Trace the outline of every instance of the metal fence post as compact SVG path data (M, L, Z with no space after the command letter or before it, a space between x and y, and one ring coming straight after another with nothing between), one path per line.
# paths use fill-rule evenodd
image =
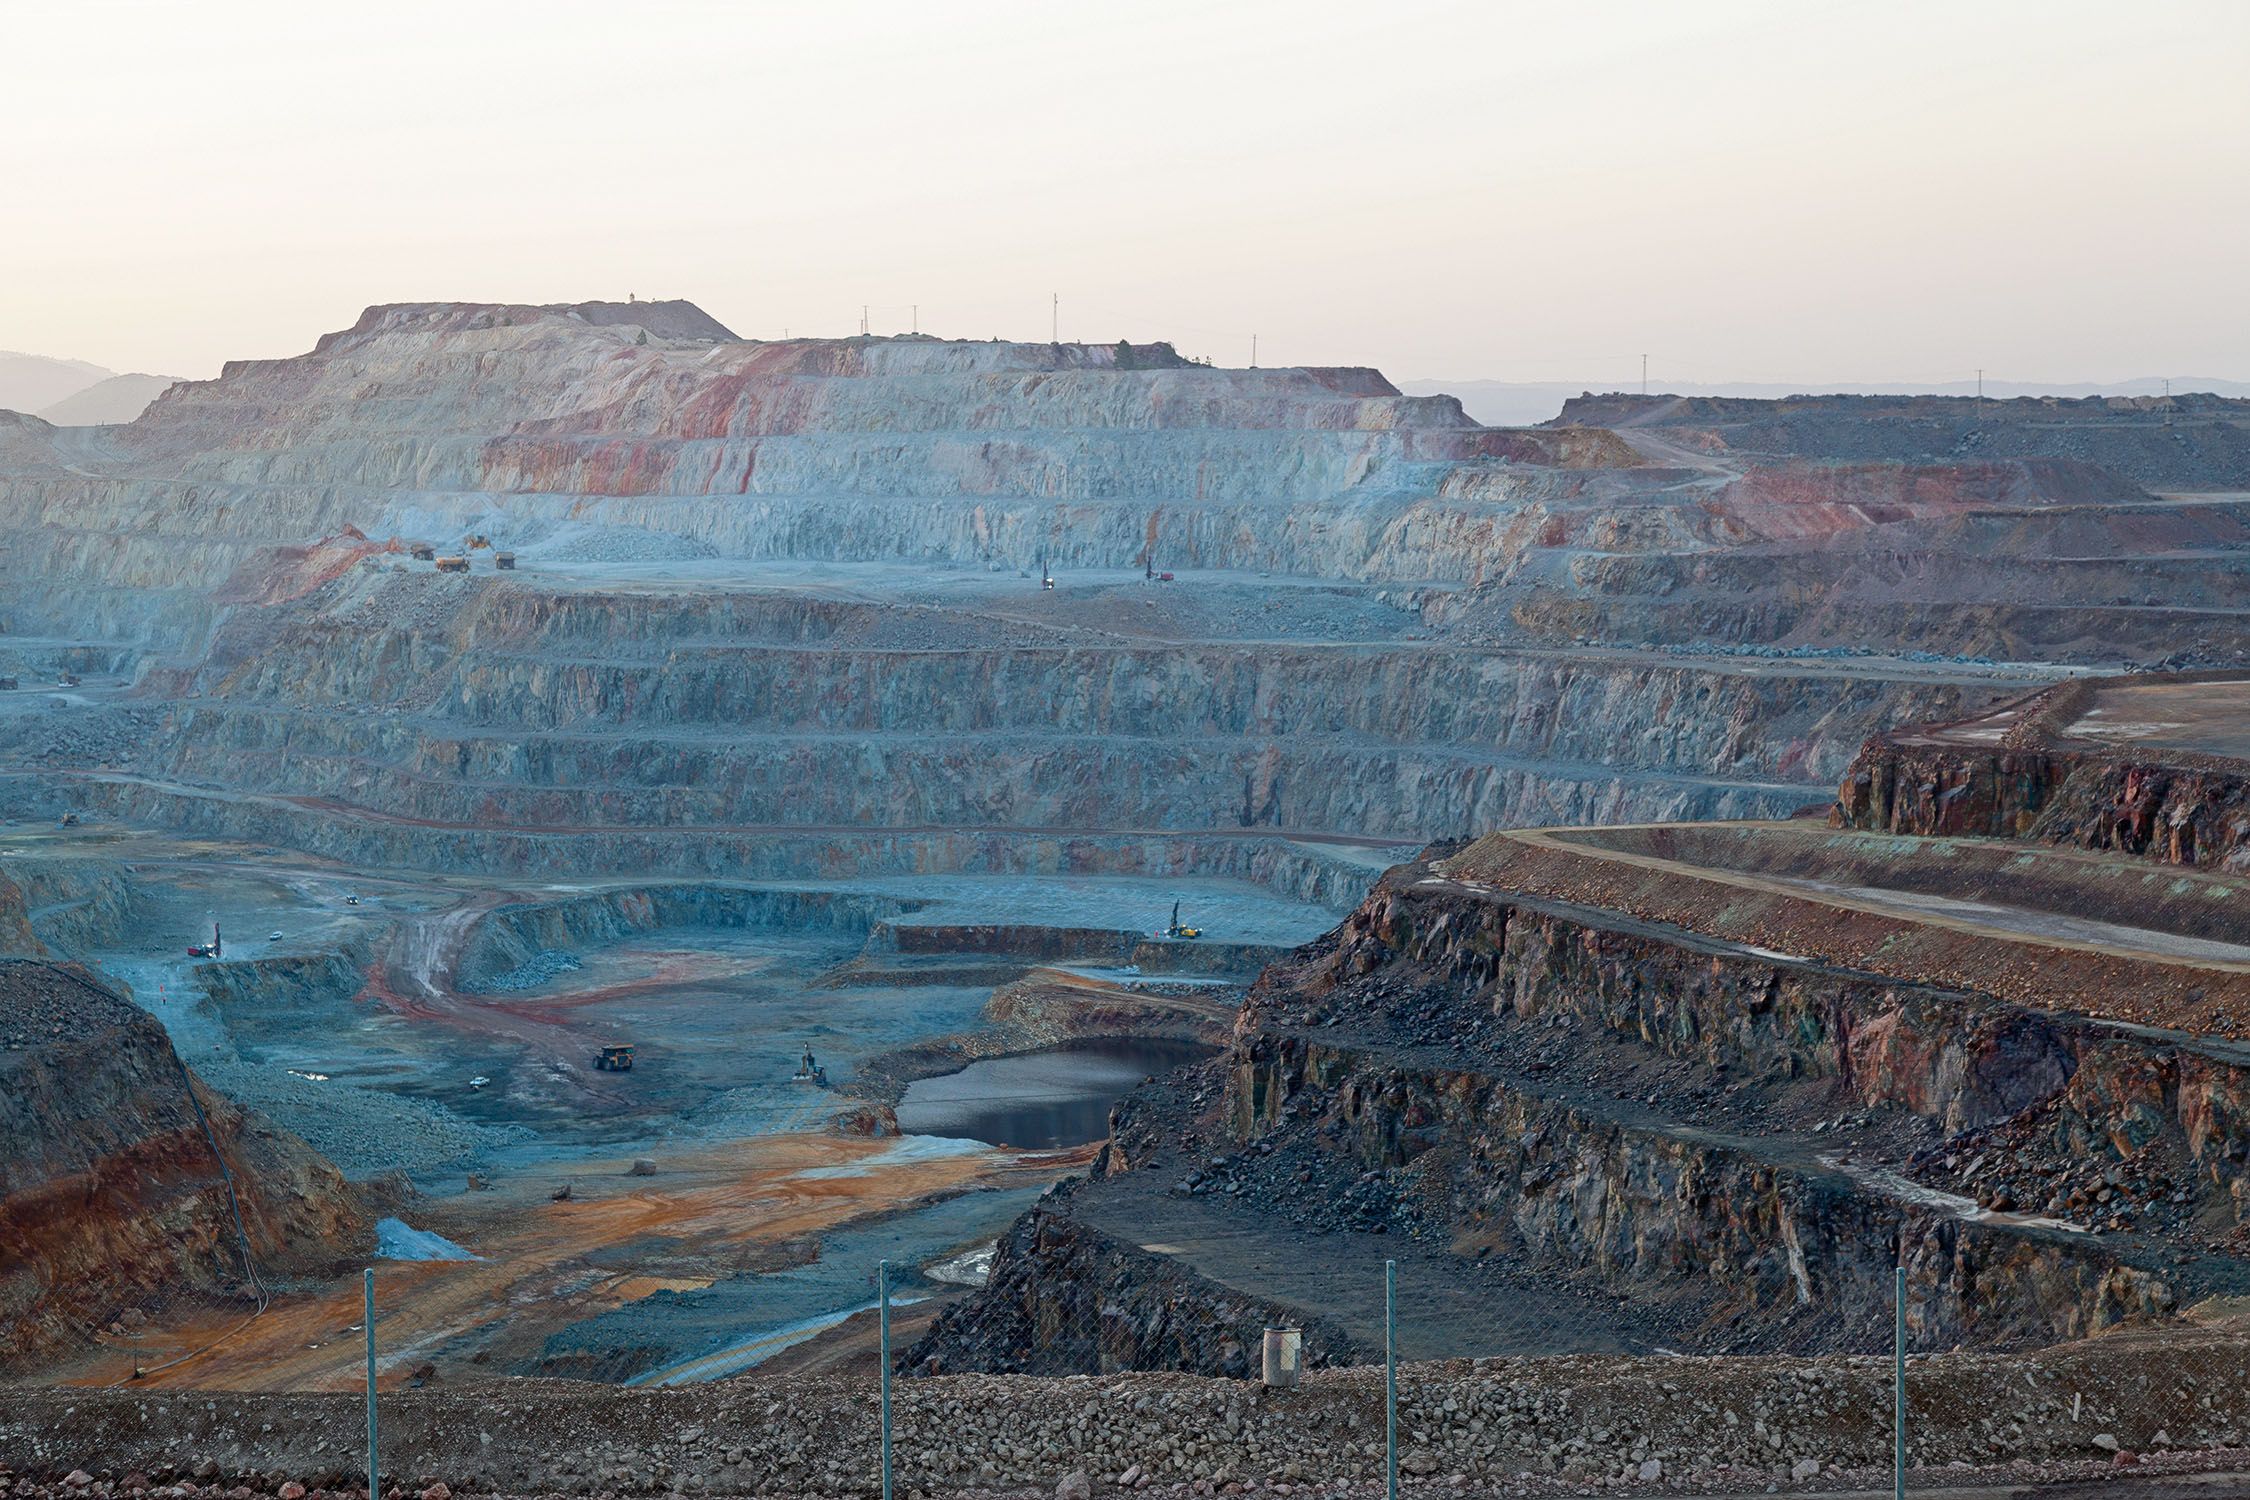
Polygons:
M1396 1261L1387 1259L1385 1270L1385 1388L1386 1412L1386 1500L1397 1500L1398 1488L1396 1345L1395 1334L1395 1295Z
M369 1500L380 1500L378 1460L378 1418L377 1413L374 1272L370 1266L364 1271L363 1290L363 1324L365 1339L365 1395L367 1438L367 1472Z
M878 1274L879 1305L880 1395L880 1478L881 1500L893 1500L893 1474L891 1390L892 1379L890 1338L889 1261L879 1261Z
M1894 1346L1894 1500L1905 1500L1907 1463L1906 1354L1906 1268L1901 1264L1895 1271L1894 1294L1895 1313Z

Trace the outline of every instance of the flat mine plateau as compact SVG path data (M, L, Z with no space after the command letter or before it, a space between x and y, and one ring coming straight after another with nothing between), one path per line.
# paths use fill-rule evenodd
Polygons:
M915 1488L1373 1483L1388 1262L1413 1392L1408 1480L1433 1492L1852 1485L1882 1473L1900 1269L1927 1467L2036 1479L2250 1465L2250 528L2250 402L2207 396L2063 399L1582 397L1540 428L1488 428L1367 368L1214 369L1157 344L739 339L690 303L379 305L309 351L170 386L130 424L68 427L0 414L0 1470L80 1488L350 1480L367 1266L379 1284L377 1385L398 1403L400 1482L578 1493L868 1491L880 1265ZM1308 1384L1259 1396L1263 1330L1302 1328Z

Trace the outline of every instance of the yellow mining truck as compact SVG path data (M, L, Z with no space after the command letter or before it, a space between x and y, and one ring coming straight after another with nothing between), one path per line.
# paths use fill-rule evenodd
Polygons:
M437 571L447 573L466 573L471 570L467 556L437 556L435 563Z

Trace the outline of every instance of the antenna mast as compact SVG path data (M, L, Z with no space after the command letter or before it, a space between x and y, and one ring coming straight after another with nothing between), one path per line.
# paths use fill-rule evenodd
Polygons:
M1051 293L1051 342L1059 345L1059 293Z

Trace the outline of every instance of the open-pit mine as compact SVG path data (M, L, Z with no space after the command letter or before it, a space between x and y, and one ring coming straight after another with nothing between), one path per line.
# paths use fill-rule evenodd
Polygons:
M341 1392L359 1379L360 1267L378 1266L384 1384L467 1388L514 1375L653 1387L870 1370L875 1266L892 1264L901 1375L1254 1374L1264 1327L1298 1325L1316 1371L1381 1358L1385 1261L1398 1262L1400 1352L1410 1359L1817 1359L1889 1349L1899 1266L1916 1350L1965 1358L2073 1347L2143 1392L2167 1338L2232 1350L2250 1249L2250 402L1808 397L1774 403L1589 395L1541 428L1488 429L1365 368L1212 368L1163 344L740 339L689 303L377 306L306 353L172 386L130 425L71 428L0 414L0 1376L27 1385ZM2206 1424L2122 1406L2100 1417L2133 1446L2216 1446L2243 1436L2205 1400ZM1976 1435L1978 1460L2031 1451L2022 1430Z

